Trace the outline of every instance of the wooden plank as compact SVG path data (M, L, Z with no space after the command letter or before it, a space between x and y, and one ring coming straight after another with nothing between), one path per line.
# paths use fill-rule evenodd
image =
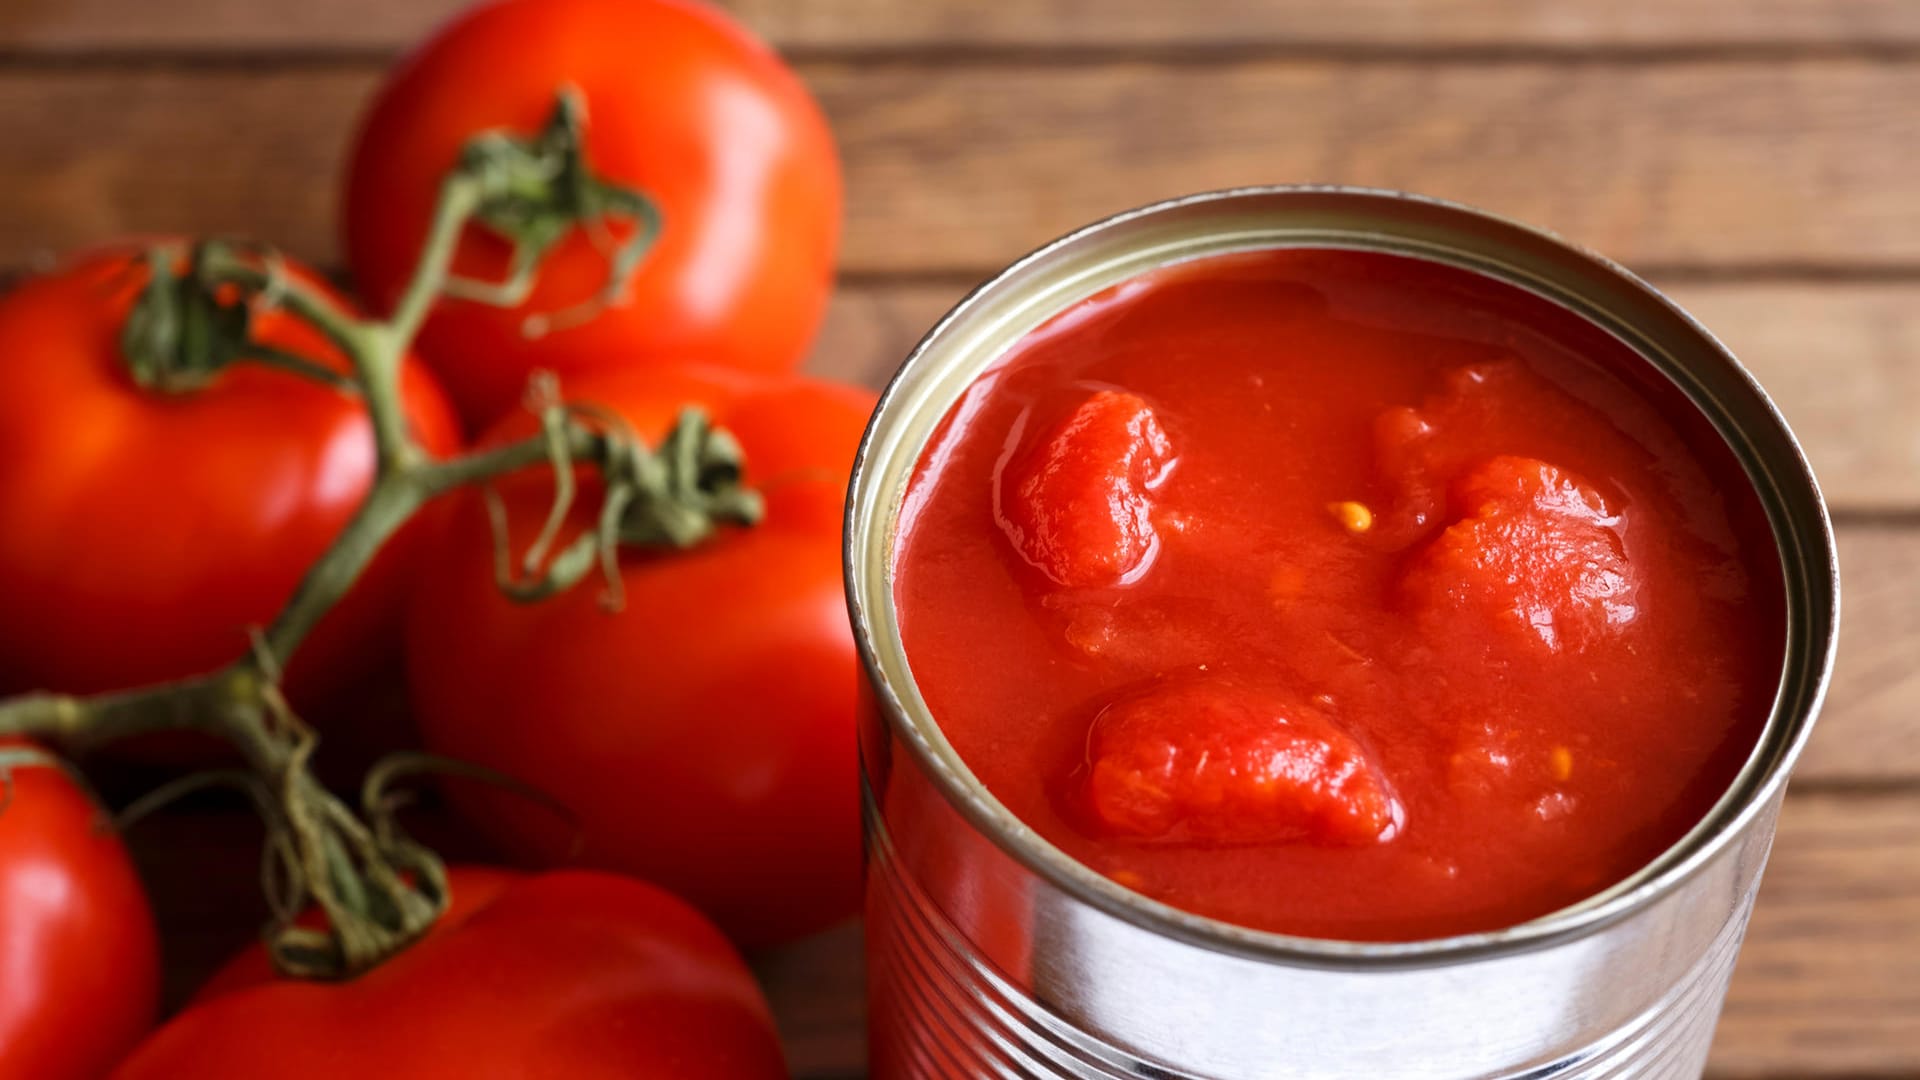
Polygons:
M840 1078L857 1075L865 1062L865 982L862 929L857 920L798 943L756 957L753 964L771 1005L788 1054L789 1064L798 1077Z
M1839 653L1829 699L1796 776L1823 784L1920 782L1920 648L1920 529L1892 524L1848 524L1837 530L1843 583L1843 606Z
M1914 1037L1913 1017L1920 1016L1920 828L1920 790L1791 795L1718 1036L1711 1076L1729 1078L1912 1076L1920 1073L1920 1040ZM151 880L168 944L170 1000L177 1003L252 933L262 913L249 863L259 831L237 809L186 811L154 819L132 832L130 840ZM862 968L858 927L851 925L757 958L754 964L776 1013L796 1071L802 1078L855 1076L864 1058Z
M1906 266L1920 256L1920 216L1912 213L1912 148L1920 138L1920 66L1825 62L1631 65L1505 63L1470 66L1326 62L1242 63L1173 67L1139 64L1065 69L1040 65L929 74L918 67L815 70L813 81L833 113L852 172L849 265L870 271L994 265L1068 228L1127 206L1186 191L1286 180L1319 180L1413 189L1473 203L1559 231L1632 264Z
M1766 387L1802 442L1832 505L1850 510L1894 511L1920 507L1920 281L1896 283L1682 283L1668 289L1670 295L1722 338Z
M727 6L776 44L799 50L1002 48L1020 49L1337 47L1436 48L1695 48L1811 45L1877 47L1920 41L1920 9L1901 0L1693 0L1687 3L1638 0L1593 5L1576 0L1441 0L1413 5L1396 0L1275 0L1259 4L1236 0L1035 0L996 6L990 19L967 0L728 0ZM329 0L325 3L236 0L12 0L0 13L0 49L71 54L101 50L288 51L397 49L413 41L468 0Z
M975 272L1000 264L1061 231L1130 205L1181 192L1255 182L1317 180L1406 187L1470 201L1557 229L1634 265L1905 270L1920 266L1920 215L1912 212L1912 148L1920 142L1920 66L1832 59L1791 62L1429 64L1416 62L1252 61L1200 65L1015 63L930 68L917 63L803 66L836 125L848 165L849 213L843 264L852 271ZM0 137L10 166L0 174L0 266L129 230L229 231L270 238L311 259L332 260L334 185L352 119L374 81L373 69L352 64L267 73L244 69L0 70Z
M1735 282L1683 283L1658 283L1726 341L1769 390L1800 437L1833 504L1851 510L1899 510L1920 507L1920 283ZM928 328L967 291L968 283L899 283L863 281L838 291L815 352L813 367L820 372L851 381L880 386Z
M1725 1077L1920 1076L1920 827L1920 793L1790 796L1716 1039L1711 1074Z
M1692 0L1679 4L1640 0L1601 5L1572 0L1443 0L1410 4L1400 0L1262 0L1183 0L1045 0L997 6L991 19L966 0L819 0L799 5L786 0L735 0L730 6L779 40L803 47L1159 47L1342 46L1510 48L1681 47L1830 44L1867 45L1920 40L1920 14L1895 0Z
M0 74L0 141L15 140L0 178L0 266L40 265L60 252L128 234L242 235L270 239L302 257L332 257L336 184L352 119L373 84L370 72L355 70L297 74L133 72L72 74L43 72Z

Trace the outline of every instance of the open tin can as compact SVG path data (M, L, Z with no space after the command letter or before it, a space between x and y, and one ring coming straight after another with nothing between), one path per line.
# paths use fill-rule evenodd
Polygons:
M1830 678L1838 616L1838 578L1832 531L1814 476L1780 414L1731 354L1692 318L1623 268L1544 233L1460 206L1389 192L1327 187L1265 187L1196 195L1127 212L1069 235L1020 260L965 298L919 343L886 390L860 450L849 498L845 555L849 603L870 686L861 734L868 849L867 922L872 1066L875 1077L1690 1077L1699 1076L1768 853L1789 772L1808 737ZM1577 904L1504 930L1413 942L1361 943L1290 937L1211 920L1142 897L1074 861L1018 820L977 781L944 736L915 685L894 610L892 571L901 499L930 435L965 389L1024 335L1072 304L1143 272L1204 256L1283 247L1341 248L1399 254L1464 268L1537 294L1611 333L1678 387L1724 439L1757 490L1780 554L1788 637L1777 695L1760 739L1729 790L1684 838L1634 875Z

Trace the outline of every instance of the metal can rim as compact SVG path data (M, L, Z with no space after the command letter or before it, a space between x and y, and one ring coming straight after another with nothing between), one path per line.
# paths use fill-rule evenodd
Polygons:
M1770 397L1726 345L1684 309L1629 269L1558 234L1459 202L1390 189L1336 184L1278 184L1235 187L1180 196L1130 208L1071 231L1023 255L973 288L930 328L908 355L882 392L856 454L844 520L843 563L848 606L863 669L892 728L955 810L1010 857L1067 894L1105 913L1161 935L1219 952L1298 966L1346 969L1388 969L1449 964L1545 948L1603 929L1668 893L1710 862L1770 803L1802 751L1826 696L1836 653L1840 600L1839 571L1831 518L1804 450ZM1790 703L1787 699L1793 640L1794 597L1788 594L1789 641L1774 706L1747 762L1718 802L1673 846L1628 878L1571 906L1502 929L1405 942L1370 942L1312 938L1259 930L1196 914L1148 898L1099 875L1032 830L987 791L953 749L931 715L916 725L882 673L875 634L861 586L865 573L857 526L862 512L892 508L869 494L871 450L906 375L952 323L984 296L1059 250L1140 218L1218 201L1279 196L1325 196L1410 203L1514 232L1550 246L1627 286L1677 319L1740 379L1762 411L1767 425L1811 495L1813 528L1794 531L1769 502L1766 510L1785 572L1792 549L1802 551L1804 567L1819 576L1827 601L1823 609L1798 613L1816 622L1810 663L1799 682L1809 685ZM881 598L892 603L890 583Z

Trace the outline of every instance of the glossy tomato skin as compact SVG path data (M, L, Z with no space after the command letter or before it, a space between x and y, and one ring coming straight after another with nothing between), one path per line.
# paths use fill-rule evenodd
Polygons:
M409 679L422 736L429 750L503 771L562 801L578 819L579 861L653 880L696 903L745 947L791 939L853 914L858 904L859 848L855 736L857 668L840 581L841 506L848 472L873 396L862 390L791 376L765 377L714 369L627 370L574 381L567 397L615 410L652 444L670 426L681 404L702 404L745 448L748 481L767 495L767 518L751 529L730 528L695 550L677 553L630 552L621 561L624 608L608 613L598 578L538 605L515 605L494 588L492 549L483 501L471 495L450 510L441 555L421 575L408 621ZM465 814L515 856L543 866L566 862L575 850L575 828L524 797L479 784L455 784L449 791ZM535 471L502 485L517 552L531 539L551 496L551 476ZM598 507L598 487L587 479L570 528L583 527ZM490 437L502 440L530 433L532 420L514 419Z
M229 368L204 387L179 393L142 389L127 374L118 341L122 323L146 277L137 247L130 244L83 255L51 274L27 281L0 301L0 597L0 693L37 689L89 694L200 674L239 657L249 647L248 629L268 623L357 508L375 471L371 430L361 401L299 375L246 363ZM297 702L317 697L398 644L398 596L418 537L404 533L315 631L287 674ZM412 427L428 450L443 454L457 445L457 427L449 406L428 374L410 366L403 393ZM256 339L344 369L345 361L317 332L283 314L268 312L256 324Z
M0 817L0 959L4 960L4 981L0 983L0 1076L53 1080L90 1080L101 1075L144 1034L153 1022L158 994L158 947L153 920L143 888L121 843L107 827L100 809L60 770L44 766L17 766L11 770L11 795Z
M778 56L720 12L689 0L504 0L477 6L446 25L397 68L366 114L351 160L344 209L346 251L360 291L379 309L395 303L414 264L443 177L470 136L495 127L531 133L543 126L561 85L578 87L588 106L588 149L596 172L650 194L663 213L663 229L624 302L587 322L531 340L522 331L526 314L571 308L593 296L607 278L606 256L587 235L576 233L548 255L535 292L521 308L503 310L465 301L446 301L428 321L420 347L473 427L481 430L519 402L530 371L542 367L568 375L595 367L700 362L774 373L797 367L819 324L831 285L841 217L841 174L831 134L814 100ZM474 228L462 244L455 270L487 281L506 277L509 245Z
M545 1077L591 1080L652 1076L707 1080L770 1080L787 1076L766 1004L746 967L720 932L682 901L647 883L578 870L517 879L495 871L457 868L451 874L454 906L427 938L352 981L330 983L272 979L258 945L244 954L197 1001L143 1044L112 1075L115 1080L333 1080L340 1077L458 1077L469 1080Z

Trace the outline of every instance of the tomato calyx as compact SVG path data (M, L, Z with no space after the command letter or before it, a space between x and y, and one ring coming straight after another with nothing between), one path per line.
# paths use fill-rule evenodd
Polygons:
M312 852L304 851L296 827L270 799L259 801L268 830L263 881L274 917L264 938L277 971L295 976L323 979L349 979L425 936L450 904L446 867L439 856L407 835L395 822L396 803L386 795L390 768L384 761L370 771L364 784L360 821L336 812L339 802L315 800L315 806L334 818L334 840L321 846L323 865L301 864ZM328 919L322 927L303 926L298 916L311 903L316 903Z
M608 277L599 292L584 303L561 311L528 315L522 332L532 338L591 319L602 308L618 304L663 225L657 202L639 190L609 182L591 169L585 144L586 102L578 87L561 86L547 124L530 138L503 131L482 132L467 143L453 179L468 179L476 190L472 220L512 244L514 251L506 279L490 282L450 276L443 286L443 295L503 307L518 306L530 297L540 264L549 251L575 229L598 224L602 238L606 222L625 221L633 231L608 249Z
M597 407L564 402L552 374L543 373L535 379L530 401L541 415L543 434L556 482L553 502L544 527L515 567L509 551L505 512L496 495L489 491L496 556L496 584L510 598L527 604L571 588L598 567L607 583L606 606L617 610L624 602L617 558L622 547L689 549L707 540L725 525L752 527L765 516L763 495L745 484L745 456L737 440L696 407L685 407L657 448L649 448L622 419ZM595 524L549 557L576 493L571 481L575 454L567 432L580 426L593 433L595 456L605 490Z
M121 332L121 351L132 379L143 388L168 393L188 393L205 387L222 371L236 362L249 361L282 368L346 391L355 389L354 380L339 371L305 357L255 341L253 331L257 306L271 302L283 270L271 250L210 239L190 245L158 244L145 252L146 283L129 310ZM242 257L259 258L270 279L269 288L251 293L220 281L220 267Z

